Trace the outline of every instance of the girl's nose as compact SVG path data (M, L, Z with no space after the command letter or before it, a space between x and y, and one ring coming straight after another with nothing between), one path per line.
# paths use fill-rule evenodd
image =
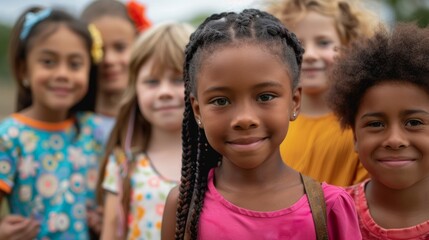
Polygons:
M107 48L103 48L103 55L104 53L102 63L107 65L112 64L115 60L115 58L117 58L115 55L114 51L111 49Z
M56 78L62 80L67 80L70 73L69 67L67 63L60 63L57 68L56 74Z
M401 127L395 127L393 126L388 130L385 141L384 140L383 145L385 148L394 149L399 149L404 148L409 146L409 141L404 131Z
M173 87L169 80L165 80L165 79L161 81L159 88L158 95L161 99L166 98L171 98L173 94Z
M259 127L260 123L260 120L254 108L251 107L250 104L244 104L236 107L233 112L234 116L231 124L233 129L236 130L246 130Z
M312 62L316 60L317 60L317 51L313 45L309 44L308 43L305 47L305 51L303 56L303 60L308 62Z

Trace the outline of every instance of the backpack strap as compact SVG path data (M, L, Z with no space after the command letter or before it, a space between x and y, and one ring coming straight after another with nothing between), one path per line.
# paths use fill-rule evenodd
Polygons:
M317 240L328 240L327 222L326 207L323 190L320 183L307 176L300 174L304 186L304 190L307 196L312 214L313 219L315 226Z

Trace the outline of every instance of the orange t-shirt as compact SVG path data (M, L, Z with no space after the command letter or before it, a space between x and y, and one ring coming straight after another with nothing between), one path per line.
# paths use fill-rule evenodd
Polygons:
M334 114L333 113L320 117L309 117L301 114L296 120L290 123L287 136L280 146L281 155L285 163L306 175L310 176L318 181L340 186L349 186L361 182L369 177L368 173L362 166L354 149L354 143L352 129L347 129L343 130Z

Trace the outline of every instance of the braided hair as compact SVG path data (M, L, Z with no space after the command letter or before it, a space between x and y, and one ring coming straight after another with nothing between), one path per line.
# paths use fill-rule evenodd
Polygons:
M184 239L186 233L192 239L197 239L199 217L203 206L209 171L217 166L223 157L211 147L207 140L204 130L197 126L191 104L191 95L197 97L196 91L197 81L196 76L203 58L217 49L228 45L245 42L259 44L271 50L272 54L279 56L285 64L292 79L292 87L294 88L298 85L300 68L304 51L295 35L283 26L277 18L265 12L254 9L246 9L239 13L227 12L212 15L203 22L191 36L185 52L184 74L185 88L185 109L182 130L182 141L183 147L181 179L176 217L176 239Z

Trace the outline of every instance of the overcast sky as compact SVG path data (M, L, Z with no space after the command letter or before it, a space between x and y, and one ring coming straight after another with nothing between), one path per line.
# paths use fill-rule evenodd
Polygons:
M199 13L211 13L223 11L235 11L250 7L257 8L261 6L261 0L138 0L139 2L144 3L147 7L147 12L148 16L154 23L169 20L187 21ZM51 6L55 6L67 9L71 14L79 15L83 9L91 0L0 0L1 5L0 10L0 21L9 25L12 25L20 14L29 7L34 5Z

